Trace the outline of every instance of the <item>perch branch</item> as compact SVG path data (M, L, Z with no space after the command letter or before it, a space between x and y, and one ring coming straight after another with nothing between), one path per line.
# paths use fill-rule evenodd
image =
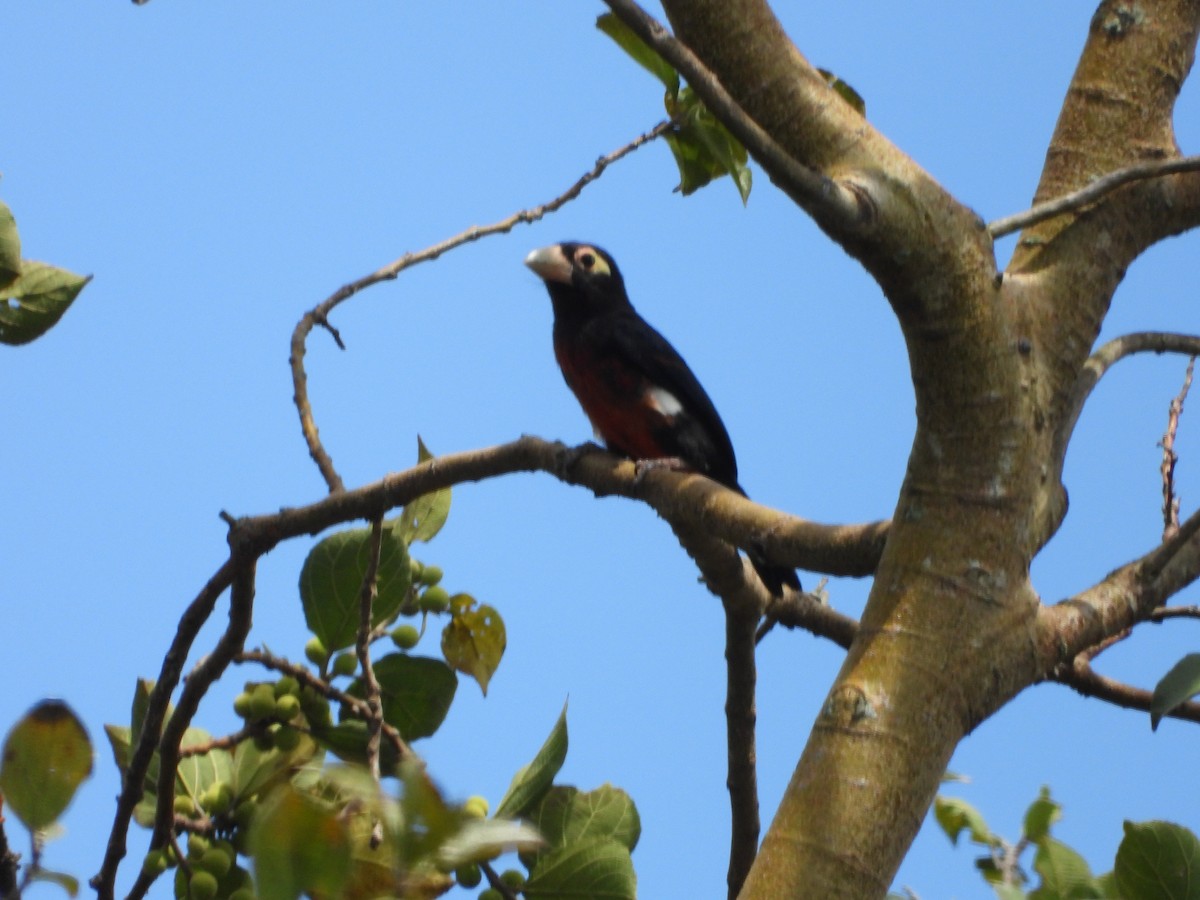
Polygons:
M303 316L297 324L291 338L289 360L293 378L294 398L307 447L332 494L344 490L344 485L320 439L307 390L307 376L304 366L307 336L317 324L327 327L339 346L343 346L339 334L328 322L328 315L334 308L364 289L381 282L396 279L404 270L421 263L428 262L457 247L493 235L507 233L520 224L530 224L557 210L574 199L612 164L670 130L672 123L664 120L650 130L616 150L599 158L591 169L578 179L565 191L546 203L525 209L490 225L472 227L450 238L420 251L408 253L370 274L343 286Z

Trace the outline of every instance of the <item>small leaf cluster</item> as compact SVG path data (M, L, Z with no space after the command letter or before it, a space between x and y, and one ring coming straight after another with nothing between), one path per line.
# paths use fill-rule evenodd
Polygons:
M57 323L90 279L50 265L21 258L21 244L14 217L9 207L0 201L0 344L16 345L26 344L41 336Z
M1021 838L1011 843L991 830L978 810L962 799L938 796L934 805L935 819L954 844L964 832L974 844L987 848L988 853L976 860L976 866L1001 900L1163 900L1167 898L1200 896L1200 840L1188 829L1169 822L1124 822L1124 835L1111 871L1097 876L1078 852L1051 835L1051 826L1062 818L1061 806L1052 799L1048 788L1044 787L1025 813ZM1032 869L1039 879L1037 887L1029 889L1030 877L1020 864L1023 854L1033 849Z
M708 109L691 87L682 85L680 73L652 47L646 43L613 13L605 13L597 18L597 27L621 47L632 59L657 78L665 88L664 105L674 127L665 137L679 169L680 183L675 189L686 196L727 174L732 178L744 205L747 201L753 184L746 148ZM847 83L828 70L817 70L837 95L849 104L861 115L865 115L865 104L862 97Z

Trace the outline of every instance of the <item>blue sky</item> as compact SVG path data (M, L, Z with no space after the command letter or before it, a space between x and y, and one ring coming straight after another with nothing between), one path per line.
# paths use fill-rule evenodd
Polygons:
M118 784L101 726L126 721L135 678L155 675L181 610L225 556L220 510L249 515L319 499L324 488L300 438L287 365L288 338L298 317L342 284L447 236L556 196L594 161L661 119L660 87L592 27L600 3L321 4L43 1L6 10L6 139L0 143L0 197L15 210L26 255L96 276L58 328L34 345L0 352L7 478L0 480L0 581L7 689L0 693L0 728L44 696L62 696L83 716L99 749L95 777L85 785L46 861L86 879L98 869ZM743 485L760 501L823 522L851 522L890 516L913 433L912 394L899 330L876 285L761 176L746 208L728 182L681 199L667 147L654 144L618 165L556 217L462 249L359 296L334 314L348 351L314 333L308 351L310 390L322 437L348 485L372 481L413 461L418 432L436 453L500 443L527 433L581 443L591 432L552 362L548 298L521 262L528 249L572 237L602 244L619 260L635 304L683 352L719 407L738 450ZM645 828L634 858L644 898L721 896L727 839L720 611L665 525L643 506L569 488L545 476L515 476L457 489L449 524L423 556L446 569L446 585L497 606L508 624L509 649L486 701L465 681L442 733L418 746L449 795L499 797L570 699L571 750L562 778L587 790L608 780L632 792ZM870 120L987 220L1027 206L1093 6L1022 1L1002 4L777 4L788 31L813 63L834 70L864 95ZM951 766L973 780L953 791L978 805L998 831L1016 837L1024 808L1047 783L1066 808L1058 833L1102 871L1111 864L1124 819L1168 818L1198 828L1195 727L1167 721L1152 735L1146 718L1045 685L1027 691L963 742ZM1082 419L1066 466L1072 513L1034 567L1035 586L1048 603L1084 588L1158 540L1160 439L1185 361L1156 357L1122 363L1102 384ZM768 821L842 654L808 635L777 632L762 646L759 708L762 805ZM1144 328L1200 332L1194 285L1194 236L1159 245L1129 270L1101 339ZM253 641L299 658L305 636L295 583L308 541L276 549L261 565ZM896 879L926 898L988 896L963 850L927 826ZM1147 686L1200 640L1195 622L1144 628L1100 659L1101 672ZM1186 411L1178 444L1184 514L1196 507L1200 427ZM229 703L251 671L233 671L197 721L217 734L237 726ZM1200 146L1200 103L1188 85L1176 121L1185 153ZM857 615L870 585L849 579L829 585L833 605ZM147 834L135 831L122 883L132 880Z

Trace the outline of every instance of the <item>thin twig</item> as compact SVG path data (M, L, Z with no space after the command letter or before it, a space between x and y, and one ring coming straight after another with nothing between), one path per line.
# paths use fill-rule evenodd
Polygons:
M328 315L337 306L362 290L375 284L397 278L402 271L420 263L431 261L453 249L489 236L506 233L520 224L530 224L557 210L580 195L584 188L600 177L610 165L669 131L673 124L667 120L614 151L598 159L592 168L578 179L565 191L546 203L525 209L490 225L472 227L448 239L417 252L408 253L372 273L345 285L303 316L297 324L291 338L290 363L294 389L294 402L298 410L303 434L311 455L332 494L344 490L344 483L320 440L307 390L307 377L304 367L307 336L317 323L329 330L340 347L344 347L339 334L328 322Z
M1179 421L1192 381L1196 356L1192 356L1188 363L1183 384L1179 392L1170 403L1167 427L1160 445L1163 451L1163 457L1160 466L1162 481L1163 504L1162 509L1164 522L1163 541L1169 540L1179 530L1179 517L1180 501L1175 490L1174 475L1178 457L1174 450Z
M1135 687L1098 674L1084 658L1078 656L1072 665L1064 667L1053 675L1052 679L1073 689L1084 696L1094 697L1124 708L1150 712L1153 696L1151 691ZM1164 716L1200 723L1200 703L1188 701L1167 712Z
M727 683L725 711L727 732L727 786L730 796L731 834L729 863L727 873L728 897L732 900L737 897L756 857L761 828L756 767L756 631L760 616L758 608L739 604L735 598L723 599L726 621L725 651Z
M326 698L343 706L354 716L365 721L370 714L365 701L342 691L323 679L315 675L304 666L293 663L266 650L257 649L243 651L235 656L233 662L240 664L255 663L296 679L301 686L306 686L316 691ZM381 728L382 735L395 750L397 758L401 760L415 758L415 754L394 727L384 722Z
M173 836L174 814L173 803L181 743L203 697L224 672L236 654L241 651L251 628L257 555L246 560L234 549L238 561L230 588L230 604L228 624L212 652L198 663L184 685L173 713L163 728L158 747L159 769L156 787L156 810L150 845L152 849L162 848ZM145 894L156 876L143 869L127 896L127 900L137 900Z
M180 749L179 755L181 760L193 756L201 756L216 750L235 750L240 743L264 733L264 729L258 723L250 723L238 730L222 737L214 738L208 741L189 745Z
M745 111L697 56L633 0L604 0L615 15L681 73L711 111L747 149L761 165L775 184L819 221L843 231L860 232L874 221L874 208L864 193L839 182L799 162Z
M356 642L356 652L362 673L361 677L368 714L366 721L368 736L366 747L366 759L368 771L377 786L381 786L380 755L380 744L383 721L383 712L380 686L375 674L370 654L370 643L372 631L373 607L378 591L377 579L383 539L383 517L381 513L373 519L371 525L371 538L368 563L360 591L359 625ZM372 849L376 849L383 841L382 825L377 819L373 824L369 841Z
M180 620L175 637L163 660L159 676L149 696L141 733L124 776L105 856L99 873L89 883L97 893L99 900L113 900L116 870L125 854L128 828L135 807L143 797L145 779L156 748L171 695L178 683L186 660L196 636L211 614L217 600L233 580L236 564L232 555L212 577L187 608Z
M1159 622L1173 618L1189 618L1200 619L1200 606L1184 606L1180 607L1164 607L1152 611L1149 616L1150 621Z
M987 226L992 238L1002 237L1059 215L1079 209L1096 201L1105 195L1131 182L1167 175L1200 170L1200 156L1185 157L1137 164L1099 177L1084 187L1061 197L1040 203L1025 211L995 220Z

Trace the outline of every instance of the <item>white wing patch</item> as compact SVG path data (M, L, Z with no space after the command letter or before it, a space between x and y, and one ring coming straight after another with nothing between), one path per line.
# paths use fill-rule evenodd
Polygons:
M651 387L645 392L645 397L651 407L664 416L669 418L677 415L683 411L683 406L676 396L661 387Z

